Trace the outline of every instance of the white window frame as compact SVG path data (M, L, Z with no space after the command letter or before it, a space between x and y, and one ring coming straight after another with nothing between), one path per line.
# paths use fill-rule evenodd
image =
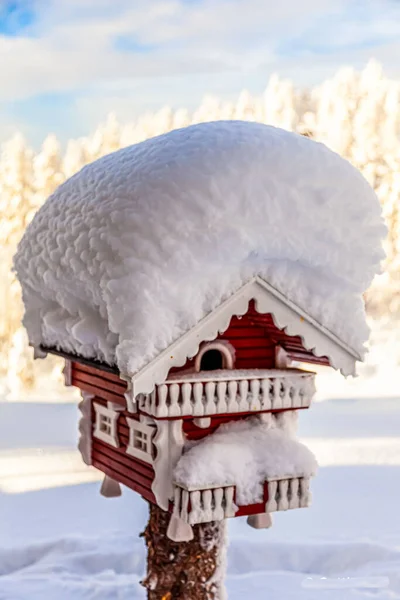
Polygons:
M134 457L151 464L154 464L153 453L153 436L155 431L155 427L131 418L126 418L129 428L129 443L126 449L126 453ZM143 444L143 449L136 446L136 437L138 436Z
M120 411L116 411L108 407L106 407L100 404L95 403L93 404L96 416L95 421L95 426L93 436L94 437L114 447L119 447L119 443L117 431L117 423ZM108 433L102 429L103 420L107 420L111 431Z

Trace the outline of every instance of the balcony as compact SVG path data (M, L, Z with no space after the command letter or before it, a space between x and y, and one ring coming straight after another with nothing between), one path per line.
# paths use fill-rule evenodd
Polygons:
M152 394L139 396L139 409L147 414L160 418L179 418L192 416L196 418L207 417L220 414L247 413L308 408L315 393L314 373L295 369L277 370L253 369L255 370L227 370L179 373L170 376L165 383L156 387Z
M174 496L173 515L190 525L220 520L241 515L247 515L264 512L268 513L308 507L311 501L310 484L310 477L268 480L264 484L264 500L260 503L243 507L236 506L235 501L236 491L234 486L217 487L205 489L187 489L175 484Z

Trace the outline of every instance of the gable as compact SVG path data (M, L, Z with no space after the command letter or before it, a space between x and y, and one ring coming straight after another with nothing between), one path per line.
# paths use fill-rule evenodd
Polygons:
M165 381L171 368L184 366L189 359L196 355L202 342L213 340L228 329L233 316L243 316L249 311L249 302L254 301L254 323L259 320L261 325L273 331L287 347L289 356L298 360L307 355L321 360L309 361L325 364L329 363L333 368L338 369L346 376L354 374L356 361L361 360L361 356L331 332L320 324L263 279L256 277L245 285L204 318L194 327L171 345L130 379L130 393L134 399L140 393L150 394L155 386Z

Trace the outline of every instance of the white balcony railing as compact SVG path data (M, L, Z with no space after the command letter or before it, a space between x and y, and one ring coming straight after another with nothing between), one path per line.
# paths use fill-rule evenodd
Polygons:
M181 373L171 376L164 384L160 385L150 394L139 396L139 409L158 418L166 418L188 416L200 417L231 413L242 413L304 408L309 407L315 391L314 373L294 369L282 370L257 370L229 370Z
M235 486L219 487L205 489L189 490L175 484L173 514L190 525L207 522L216 521L235 516L238 509L234 502L235 492ZM310 484L310 477L282 479L265 482L267 502L265 504L265 512L268 513L293 509L308 507L311 501Z

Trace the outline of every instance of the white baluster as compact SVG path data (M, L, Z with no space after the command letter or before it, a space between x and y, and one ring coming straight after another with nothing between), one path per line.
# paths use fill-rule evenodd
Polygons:
M281 381L280 378L275 378L273 381L273 395L272 408L274 409L278 409L282 408L282 400L280 394Z
M210 381L206 383L205 388L206 403L205 404L205 414L211 414L211 415L216 413L216 404L215 399L216 401L215 393L216 385L214 381Z
M180 386L177 384L170 384L169 387L170 406L169 407L169 416L173 417L174 416L181 416L181 410L178 402L180 391Z
M291 509L295 509L300 507L299 496L299 480L296 478L290 480L290 495L289 508Z
M223 381L219 381L217 384L217 395L218 399L217 406L217 412L220 413L225 413L228 411L227 398L226 399L227 391L227 382Z
M215 520L219 521L224 519L224 512L222 504L223 500L223 489L221 488L217 488L213 490L214 495L214 499L215 507L213 513L213 520Z
M202 493L202 500L204 515L204 522L212 521L213 519L212 502L212 491L210 490L203 490Z
M256 411L261 409L260 396L260 388L261 384L260 380L256 379L252 379L250 383L251 397L251 404L250 409Z
M228 384L228 411L229 413L238 412L239 408L239 405L237 401L237 394L238 386L237 381L230 381Z
M181 500L181 519L186 522L188 522L188 513L189 497L189 493L185 490L182 491Z
M278 510L283 511L288 510L289 506L288 497L288 480L280 480L278 483L279 494L278 509Z
M268 501L266 505L266 509L265 512L273 512L278 510L278 506L277 504L276 497L278 489L278 485L277 481L272 481L268 482Z
M283 383L284 389L284 391L282 400L282 404L283 408L287 408L291 407L291 403L290 390L291 389L290 380L288 381L282 378L281 383Z
M262 393L262 399L261 406L263 410L269 410L273 407L272 406L270 395L270 391L272 384L271 385L271 380L267 379L263 379L261 383Z
M292 402L292 406L293 408L297 408L301 406L301 402L299 392L299 386L298 382L294 382L293 387Z
M247 412L249 409L248 393L249 387L249 382L246 380L241 380L239 384L240 399L239 402L239 411L242 412Z
M182 491L179 487L175 487L174 494L174 500L173 515L180 518L181 508L181 491Z
M225 509L225 513L224 514L225 518L230 518L235 516L235 512L236 512L233 500L234 496L234 487L230 486L232 487L228 487L224 488Z
M311 494L309 489L310 483L310 479L308 478L301 478L300 481L300 506L303 507L308 507L311 501Z
M192 525L197 523L201 521L201 495L200 491L194 491L190 493L191 510L189 517L189 523Z
M150 413L154 415L156 415L157 406L156 405L156 389L155 389L151 392L150 397Z
M164 384L159 386L158 387L158 405L157 409L156 416L160 418L162 417L166 417L169 415L167 403L168 390L168 386Z
M198 382L194 384L193 389L194 404L193 413L194 416L200 416L204 415L203 394L203 384L199 382Z
M182 398L182 408L181 406L183 416L190 415L193 413L193 408L191 400L192 390L192 385L189 383L184 383L181 388Z

